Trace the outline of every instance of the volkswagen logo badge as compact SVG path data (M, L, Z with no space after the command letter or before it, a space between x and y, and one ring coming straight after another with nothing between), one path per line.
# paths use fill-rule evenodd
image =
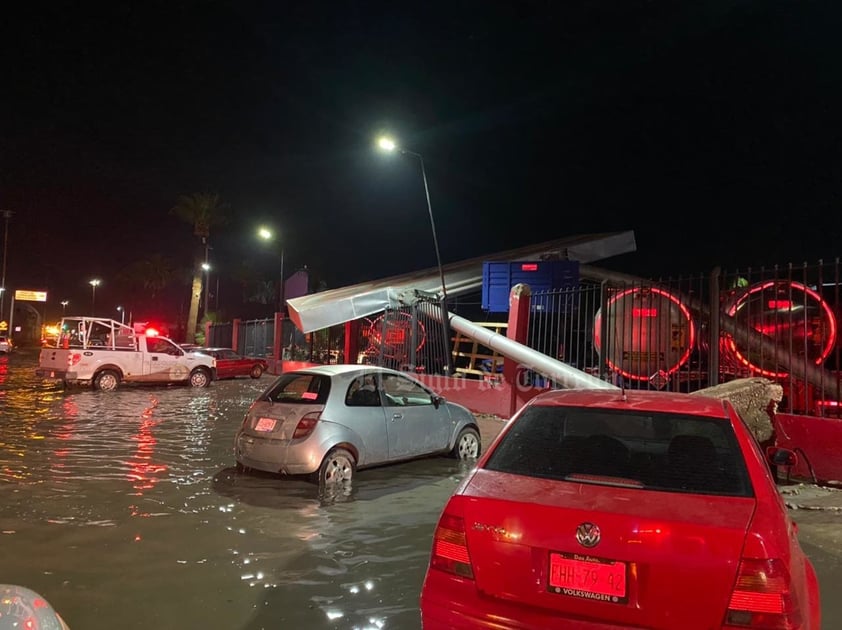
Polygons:
M587 548L595 547L600 541L600 530L598 526L589 522L584 522L577 527L576 534L577 541L583 546Z

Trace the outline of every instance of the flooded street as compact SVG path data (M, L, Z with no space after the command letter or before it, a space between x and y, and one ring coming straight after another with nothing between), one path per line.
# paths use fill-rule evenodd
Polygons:
M0 541L3 549L0 582L23 585L44 595L74 630L93 628L215 628L238 629L281 628L419 628L418 597L429 554L432 531L443 504L467 469L450 459L430 459L360 473L348 496L318 497L318 487L303 481L235 472L232 451L233 435L251 401L274 377L216 382L204 390L185 387L127 388L112 393L64 389L35 379L36 356L21 353L0 358Z
M234 434L252 400L274 377L216 382L204 390L185 387L126 388L110 393L85 389L67 390L34 378L35 354L0 355L0 583L23 585L44 595L75 630L103 628L139 629L202 628L249 630L284 628L379 629L414 630L420 628L418 600L435 523L446 500L468 469L449 458L428 459L359 473L348 494L321 497L315 484L258 473L240 474L234 468L232 445ZM824 598L824 628L842 627L842 608L832 595L842 586L841 549L828 535L840 531L839 512L796 512L805 546L817 569Z

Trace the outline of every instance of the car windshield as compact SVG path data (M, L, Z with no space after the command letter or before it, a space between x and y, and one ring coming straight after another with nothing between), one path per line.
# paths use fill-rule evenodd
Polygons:
M322 375L290 372L280 375L267 391L263 399L272 402L289 402L307 404L322 405L326 403L330 389L330 378Z
M688 415L660 413L648 413L561 406L530 406L518 418L491 455L485 467L491 470L543 478L656 490L735 496L751 496L752 492L742 455L729 421Z

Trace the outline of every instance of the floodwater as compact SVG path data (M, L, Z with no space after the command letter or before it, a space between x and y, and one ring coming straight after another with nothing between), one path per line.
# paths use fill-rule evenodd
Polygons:
M359 473L351 489L337 496L319 496L318 486L303 481L234 470L233 436L250 402L274 377L216 382L204 390L186 387L124 388L110 393L64 388L35 379L36 355L20 353L0 357L0 583L23 585L43 595L75 630L102 628L138 629L207 628L231 630L268 628L420 629L418 598L429 555L432 532L443 505L469 467L452 459L434 458Z
M34 378L37 355L20 353L0 357L0 584L18 584L39 592L63 615L72 630L200 628L218 630L299 629L420 629L418 599L429 556L432 532L443 505L469 468L452 459L435 458L360 472L348 493L321 497L317 486L304 481L257 473L236 473L232 450L233 436L249 404L273 377L216 382L204 390L185 387L125 388L112 393L64 389ZM817 570L823 597L823 628L842 628L842 600L835 596L842 587L842 511L798 512L801 539Z

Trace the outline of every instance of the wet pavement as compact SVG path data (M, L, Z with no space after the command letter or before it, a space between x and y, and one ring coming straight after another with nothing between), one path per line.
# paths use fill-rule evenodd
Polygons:
M233 436L251 401L274 377L216 382L206 389L182 387L126 388L111 393L64 389L35 379L36 354L18 353L0 360L0 582L24 585L44 595L75 630L95 628L147 629L186 628L258 629L262 628L419 629L418 598L428 559L433 527L446 500L469 468L452 459L435 458L360 472L350 490L337 496L319 496L318 487L304 481L235 471L232 453ZM842 585L842 542L838 539L841 511L795 509L805 546L816 564L824 594L824 628L842 627L842 608L830 595ZM487 444L503 424L495 418L482 418L483 444Z

